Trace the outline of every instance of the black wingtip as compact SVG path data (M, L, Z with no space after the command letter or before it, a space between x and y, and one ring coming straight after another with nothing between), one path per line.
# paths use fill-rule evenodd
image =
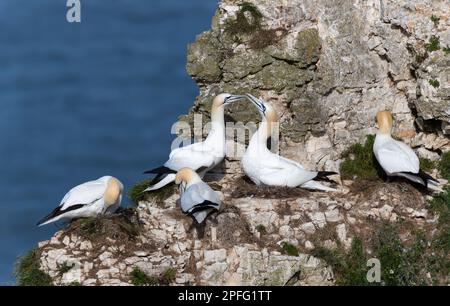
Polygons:
M419 177L426 182L428 181L428 180L433 182L437 184L439 184L439 181L438 181L432 177L432 176L425 172L421 170L419 172Z
M336 175L338 174L337 172L327 171L319 171L317 175L314 179L316 181L322 181L331 183L335 183L334 181L328 178L328 176Z
M143 174L173 174L177 173L177 172L171 169L164 166L162 166L157 168L143 172Z
M322 177L326 177L334 175L335 175L339 174L337 172L327 171L319 171L317 177L321 178Z

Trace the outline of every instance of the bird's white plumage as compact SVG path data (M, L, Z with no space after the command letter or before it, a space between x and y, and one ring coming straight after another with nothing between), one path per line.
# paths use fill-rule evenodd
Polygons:
M427 174L420 170L420 162L418 157L410 147L404 143L396 140L391 137L391 133L393 124L393 119L392 114L388 111L381 111L377 113L377 121L379 130L376 135L375 141L373 147L374 154L378 162L388 176L398 176L406 178L411 181L425 186L435 191L442 192L442 190L439 186L439 182Z
M336 189L330 188L317 182L313 184L307 184L312 180L317 177L318 172L306 170L301 164L283 157L270 151L267 147L267 140L269 136L268 128L271 123L267 120L266 115L271 116L266 112L275 112L269 104L262 100L249 95L250 99L259 109L263 121L257 132L253 135L248 147L243 157L241 164L245 173L255 184L259 185L278 186L295 187L299 186L305 188L326 191L336 191Z
M169 156L169 160L163 165L171 170L177 171L183 168L190 168L196 171L202 169L200 175L202 176L223 161L226 152L224 113L224 105L246 98L242 96L235 96L228 94L221 94L214 99L211 115L211 129L205 141L172 150ZM143 192L156 190L174 181L175 176L169 174L163 180L148 188Z
M120 205L122 197L123 185L116 179L110 176L105 176L96 180L87 182L79 185L73 188L65 195L57 208L50 214L37 224L40 226L63 219L69 219L87 217L94 217L103 214L107 214L114 213ZM105 194L111 195L113 198L112 204L105 201Z
M390 175L395 173L404 172L419 173L420 169L420 163L418 157L412 149L405 144L390 137L389 135L377 134L373 149L376 158L379 163L386 173Z
M188 167L193 169L208 168L212 167L215 163L218 158L222 159L224 154L221 152L219 152L207 142L200 142L202 143L197 143L184 147L173 150L170 155L168 161L163 165L175 171L177 171L183 168Z
M65 195L60 204L61 209L65 210L69 207L75 205L81 204L86 205L94 202L102 198L107 187L107 181L99 179L99 180L90 181L79 185L73 188Z
M191 214L196 220L199 224L203 223L205 219L212 211L216 211L220 209L220 205L221 203L220 198L216 192L208 185L202 181L191 185L187 185L185 190L181 189L181 194L180 203L183 213L187 214ZM195 210L200 207L203 209L197 211Z

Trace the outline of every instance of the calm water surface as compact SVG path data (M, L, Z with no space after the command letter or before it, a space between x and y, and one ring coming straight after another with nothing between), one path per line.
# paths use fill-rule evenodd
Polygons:
M0 7L0 149L0 192L2 196L0 220L0 284L13 284L12 268L17 256L27 251L39 241L47 239L60 228L54 225L39 228L35 227L36 222L58 204L65 193L76 184L108 174L118 176L127 187L142 178L142 170L157 166L165 160L174 136L170 134L170 128L179 114L187 112L197 93L196 85L185 72L186 45L195 39L196 34L208 29L217 4L215 0L175 0L155 1L133 0L112 1L98 0L82 1L82 24L70 24L66 22L66 0L0 0Z

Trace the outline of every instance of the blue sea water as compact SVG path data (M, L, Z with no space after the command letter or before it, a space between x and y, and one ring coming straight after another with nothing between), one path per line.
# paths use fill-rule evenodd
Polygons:
M174 136L170 134L170 128L180 114L186 113L199 90L185 71L187 44L195 39L196 34L208 29L217 4L215 0L170 0L158 1L136 0L97 0L81 1L82 23L70 25L66 20L66 0L0 0L0 180L0 284L14 284L12 272L16 257L30 249L39 241L48 239L59 227L52 225L40 228L35 227L37 221L55 207L70 188L82 182L110 174L119 177L127 187L144 178L142 171L165 162Z

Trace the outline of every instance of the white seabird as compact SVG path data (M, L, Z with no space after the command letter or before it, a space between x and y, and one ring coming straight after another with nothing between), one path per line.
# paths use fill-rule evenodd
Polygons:
M414 182L422 185L430 189L438 191L443 191L438 187L439 182L428 174L420 170L420 163L419 159L413 150L405 144L392 138L391 133L393 122L392 114L388 111L382 111L377 113L376 117L379 130L376 135L373 150L375 156L378 162L388 176L397 176L406 178Z
M189 168L181 168L176 175L175 183L180 186L180 191L181 195L180 202L182 212L193 217L197 224L202 225L210 214L219 210L221 203L219 196L209 185L202 181L199 175L193 170Z
M311 171L307 170L300 164L273 153L267 147L267 140L272 135L274 123L278 122L278 117L275 111L270 104L249 94L248 98L256 105L262 117L262 121L258 130L252 137L246 152L242 160L242 167L246 175L257 185L279 186L290 187L299 187L324 191L337 191L337 190L323 185L313 180L328 180L327 176L338 174L334 172Z
M246 98L245 96L226 94L221 94L214 98L211 111L211 129L205 141L197 143L180 148L175 149L170 153L169 160L161 167L149 171L143 172L146 174L150 173L156 175L148 188L144 192L157 190L171 183L175 180L175 173L179 170L186 167L190 168L198 172L201 177L207 172L215 167L224 159L226 151L225 130L224 106ZM163 179L157 182L163 175L167 175Z
M105 214L106 215L114 213L119 207L122 199L123 185L119 180L111 176L105 176L96 180L87 182L77 186L70 190L63 198L59 206L55 209L47 216L37 223L38 226L42 226L62 219L68 219L94 217Z

